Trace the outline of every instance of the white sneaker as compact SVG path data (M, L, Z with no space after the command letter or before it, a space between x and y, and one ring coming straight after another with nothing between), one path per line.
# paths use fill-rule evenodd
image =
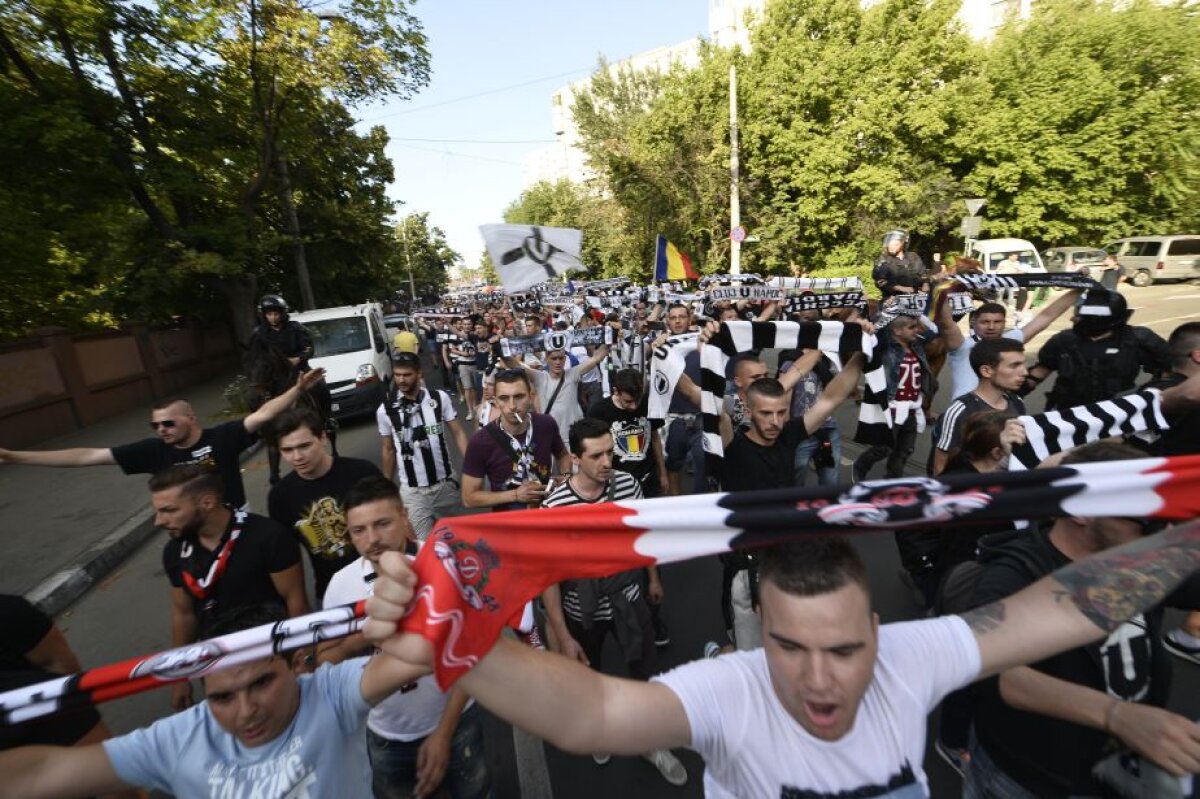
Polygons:
M592 758L597 765L603 765L608 763L611 758L611 754L607 753L602 753L600 754L593 754Z
M687 783L688 777L686 770L681 761L668 750L661 749L642 755L653 764L668 783L675 786L682 786Z
M473 420L474 416L472 411L470 410L469 409L465 417L467 421L469 421Z

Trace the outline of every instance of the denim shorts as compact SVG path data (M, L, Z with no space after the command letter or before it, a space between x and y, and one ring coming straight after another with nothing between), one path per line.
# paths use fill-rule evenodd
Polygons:
M441 787L454 799L484 799L492 796L491 781L483 747L483 732L478 705L472 705L463 712L452 738L450 758ZM416 782L418 751L424 739L412 741L396 741L385 738L367 729L367 749L372 771L372 789L375 799L410 799Z

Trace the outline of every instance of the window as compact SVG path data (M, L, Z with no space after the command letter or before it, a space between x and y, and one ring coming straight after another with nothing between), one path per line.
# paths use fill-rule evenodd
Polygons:
M1065 264L1066 256L1062 251L1046 251L1043 256L1047 266L1061 266Z
M384 352L387 346L385 339L380 329L378 321L373 318L369 325L374 345L374 349L378 352Z
M309 332L314 344L314 357L323 357L365 350L371 348L371 335L368 330L367 321L364 317L345 317L340 318L306 322L304 326Z
M1187 238L1177 239L1170 242L1168 252L1171 255L1181 256L1200 255L1200 237L1191 237Z
M1131 256L1158 257L1162 242L1158 241L1130 241L1125 255Z

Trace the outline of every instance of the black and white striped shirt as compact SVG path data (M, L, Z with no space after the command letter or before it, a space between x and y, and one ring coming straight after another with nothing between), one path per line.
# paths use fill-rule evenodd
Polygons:
M397 455L397 481L403 487L428 487L453 476L453 469L447 446L447 423L458 418L454 406L446 392L439 390L431 392L421 388L413 401L398 393L379 406L376 413L378 429L381 436L389 436L393 439Z
M574 491L569 481L557 485L543 500L542 507L558 507L581 504L588 504L611 501L641 499L643 495L639 481L627 472L613 470L609 488L595 500L587 500ZM582 622L579 593L565 584L561 595L563 610L567 618L577 622ZM599 594L593 621L610 621L613 617L612 603L607 596ZM640 580L632 580L622 590L630 602L636 602L641 596Z

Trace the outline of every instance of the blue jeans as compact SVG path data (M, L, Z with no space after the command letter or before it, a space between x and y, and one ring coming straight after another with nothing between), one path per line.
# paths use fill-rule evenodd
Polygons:
M1039 799L1037 795L1029 791L998 767L971 733L969 746L970 758L963 784L962 799ZM1092 797L1080 795L1070 797L1070 799L1095 799Z
M463 712L452 738L450 758L441 787L454 799L490 798L493 794L490 777L483 749L483 734L478 705L473 705ZM418 750L425 739L404 742L386 739L367 729L367 751L372 770L372 789L375 799L410 799L416 782Z
M692 494L703 494L709 491L705 475L705 456L703 444L703 432L698 418L689 423L686 419L675 419L670 422L664 447L666 456L665 466L669 473L682 471L687 460L691 459L693 470Z
M834 426L820 428L817 433L804 439L796 449L794 460L794 477L796 487L805 485L809 470L808 466L821 445L826 439L830 443L833 466L817 468L817 484L821 486L831 486L840 484L841 442L840 428Z

